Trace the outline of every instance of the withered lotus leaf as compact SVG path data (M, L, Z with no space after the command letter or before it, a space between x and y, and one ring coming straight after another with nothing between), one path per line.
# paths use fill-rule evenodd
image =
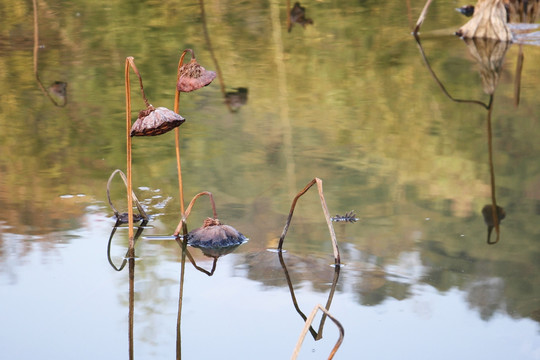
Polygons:
M154 136L163 134L181 125L185 120L182 116L166 108L162 107L155 108L151 105L146 109L140 111L138 118L132 126L131 132L131 136Z
M207 70L199 64L193 58L189 63L181 66L179 70L179 76L177 86L177 90L181 92L190 92L201 88L210 84L216 77L216 72Z
M241 244L248 240L246 237L231 226L222 224L218 219L208 218L204 222L203 226L188 233L187 237L189 245L197 247L208 248L216 248L233 246Z

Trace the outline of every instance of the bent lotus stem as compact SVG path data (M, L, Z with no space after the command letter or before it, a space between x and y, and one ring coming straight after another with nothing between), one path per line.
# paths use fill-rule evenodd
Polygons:
M417 35L420 28L424 21L427 14L427 12L433 0L427 0L426 4L425 4L423 9L418 19L414 29L413 31L413 35Z
M114 206L110 197L110 185L114 176L118 173L127 187L128 182L126 176L120 169L116 169L111 175L107 183L107 196L109 204L118 219L120 215L119 211ZM134 192L132 192L132 198L139 212L143 219L148 220L149 217L140 203Z
M332 359L343 341L344 335L344 329L341 323L334 317L323 307L320 304L316 305L306 321L306 322L292 355L291 360L297 359L300 349L307 333L313 322L318 310L320 310L335 323L338 328L340 334L338 339L328 358L329 360Z
M179 133L179 129L175 127L175 148L177 165L177 169L179 185L179 191L181 211L182 218L184 218L184 207L183 186L181 168L181 163ZM196 58L192 49L187 49L182 52L178 65L177 70L177 76L175 84L175 91L174 112L178 114L179 112L179 108L180 92L176 86L180 77L180 68L182 67L186 53L190 52L192 60Z
M291 222L292 218L298 199L303 195L315 184L317 184L320 199L322 208L326 219L330 234L332 242L335 261L336 266L340 264L340 255L336 237L332 222L329 213L324 197L322 184L322 180L318 178L315 178L309 182L304 189L303 189L297 194L293 200L289 214L285 225L279 241L278 249L281 253L284 240Z
M144 92L142 78L134 62L134 57L127 57L125 63L125 85L126 107L126 130L127 164L127 191L128 213L129 239L129 246L132 250L134 246L133 215L133 202L132 179L132 170L131 166L132 160L132 153L131 149L132 145L131 140L131 106L130 83L129 68L130 70L130 66L138 77L141 91L145 104L148 108L149 103Z
M190 213L193 206L196 200L200 197L204 195L208 195L210 200L213 212L213 216L215 220L217 217L217 213L214 199L212 193L207 191L203 191L194 196L187 208L186 211L178 225L173 235L178 236L182 230L185 225L185 222Z

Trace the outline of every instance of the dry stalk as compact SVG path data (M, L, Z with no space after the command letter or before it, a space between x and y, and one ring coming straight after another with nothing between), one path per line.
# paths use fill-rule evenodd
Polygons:
M285 225L282 233L280 239L278 247L278 251L282 251L282 248L284 240L291 222L292 218L298 199L303 195L315 184L317 184L318 191L321 203L322 208L326 219L330 234L332 242L333 247L333 251L336 265L340 265L340 255L336 237L332 222L329 213L323 193L322 180L318 178L315 178L309 182L304 189L303 189L297 194L293 200L289 214Z
M207 191L203 191L194 196L188 206L185 212L185 213L182 214L182 218L177 227L173 235L178 236L182 230L185 225L185 222L190 213L193 206L196 200L200 197L204 195L208 195L210 200L213 212L213 215L214 219L217 218L217 213L214 199L212 193Z

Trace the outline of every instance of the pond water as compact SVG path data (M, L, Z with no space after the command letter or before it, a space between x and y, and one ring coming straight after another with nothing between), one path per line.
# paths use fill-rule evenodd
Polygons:
M417 43L410 31L425 2L329 1L301 2L313 24L287 26L287 2L210 1L181 3L168 1L37 1L38 44L34 42L34 9L31 2L4 0L0 7L0 127L0 351L3 359L172 359L290 359L304 327L304 320L319 303L344 327L344 337L335 359L479 359L540 359L540 133L538 91L540 47L529 45L468 44L451 34L467 20L453 9L463 4L448 0L433 3ZM194 267L188 259L182 267L182 247L175 241L155 237L172 234L181 218L173 133L133 140L133 187L150 218L135 246L136 257L117 272L109 262L107 250L111 232L110 261L119 268L128 247L128 228L114 229L115 221L106 193L108 178L115 169L126 171L124 61L132 55L143 79L146 94L153 105L173 108L177 65L181 51L192 48L202 66L220 73L209 87L180 96L180 113L187 121L179 128L185 203L202 190L212 192L220 219L246 235L250 240L217 260L212 277ZM335 268L331 239L316 186L299 199L281 254L275 251L294 196L315 177L322 179L325 199L331 216L354 212L357 222L333 222L343 265ZM307 332L298 359L327 359L339 337L338 327L326 317L320 340ZM200 198L187 219L190 231L213 213L207 198ZM126 190L118 176L111 182L111 198L121 211L126 211ZM490 235L481 209L489 219L494 203L503 208L506 216ZM135 76L131 72L133 119L144 106ZM211 271L214 260L195 248L188 248L198 267ZM47 89L55 82L67 83L65 98ZM322 312L317 312L312 330L318 332Z

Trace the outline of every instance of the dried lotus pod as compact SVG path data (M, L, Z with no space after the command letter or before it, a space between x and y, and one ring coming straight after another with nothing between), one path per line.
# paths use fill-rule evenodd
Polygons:
M201 88L210 84L216 77L216 72L207 70L203 67L193 58L188 64L185 64L180 67L177 85L177 90L181 92L190 92Z
M222 224L218 219L208 218L204 221L203 226L190 232L187 236L188 244L195 247L208 248L219 248L240 245L248 240L246 237L231 226Z
M150 104L147 109L140 111L138 118L132 126L130 136L154 136L163 134L181 125L185 120L182 116L164 107L155 108Z

